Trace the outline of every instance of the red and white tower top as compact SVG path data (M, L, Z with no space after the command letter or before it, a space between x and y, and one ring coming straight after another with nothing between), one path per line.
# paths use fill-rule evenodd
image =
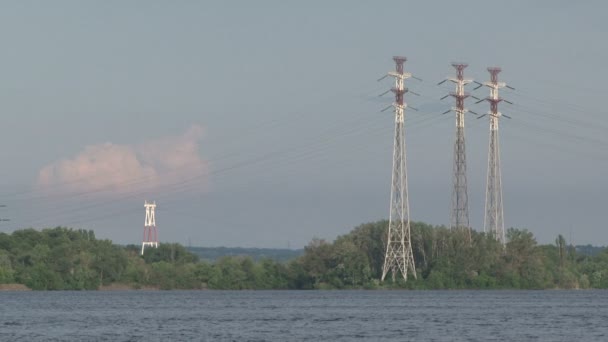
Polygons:
M396 122L400 123L404 123L404 109L408 106L404 101L404 94L408 91L404 84L404 80L413 76L409 73L404 72L404 64L407 58L403 56L396 56L392 58L395 62L396 66L395 72L389 72L388 76L395 78L395 86L391 90L395 95L395 101L392 106L395 108Z
M487 69L490 74L490 81L484 83L484 85L490 88L490 96L485 99L490 103L490 111L487 113L490 118L490 129L496 131L494 130L498 130L498 120L502 115L498 110L498 105L503 99L499 95L499 89L506 87L506 83L498 81L498 75L501 71L501 67L488 67Z
M468 112L468 109L465 108L464 103L465 99L471 96L465 92L464 87L473 81L470 79L464 79L464 75L463 71L469 65L465 63L457 63L455 62L451 64L455 68L457 73L455 78L453 77L448 78L448 80L455 84L456 88L455 92L450 92L450 96L454 97L456 101L455 107L452 107L452 110L457 113L456 118L456 123L457 127L464 127L464 114Z

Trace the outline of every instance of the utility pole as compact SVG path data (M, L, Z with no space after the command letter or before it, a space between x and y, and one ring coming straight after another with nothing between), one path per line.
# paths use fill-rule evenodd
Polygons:
M142 245L141 254L142 255L144 254L144 250L146 246L158 248L158 239L157 230L155 222L155 214L156 202L147 202L146 200L144 205L146 212Z
M498 105L503 99L499 97L498 91L501 88L507 87L513 89L512 87L508 87L505 82L498 82L498 75L502 69L498 67L489 67L488 70L491 76L490 81L482 84L490 88L490 96L483 100L490 102L490 110L487 114L490 122L490 133L488 159L487 182L484 225L484 232L493 234L496 239L504 245L506 244L504 225L503 199L502 192L500 159L499 138L499 119L503 116L510 119L510 117L503 114L498 111Z
M448 80L456 85L455 92L451 92L442 98L443 99L449 96L455 97L456 105L442 114L446 114L453 110L456 114L456 131L454 147L453 163L453 183L451 207L450 229L462 231L467 235L469 243L471 242L471 236L469 216L467 176L465 140L465 113L470 111L464 107L464 102L470 95L464 91L464 87L473 81L470 79L465 79L463 75L463 70L469 65L462 63L451 63L456 70L456 77L451 77L439 83L439 85Z
M408 193L407 180L406 153L404 125L404 112L407 105L404 101L404 95L408 90L404 86L404 80L413 76L409 73L404 72L405 57L397 56L393 58L396 64L396 69L386 75L395 78L395 85L391 90L395 95L395 101L392 105L395 113L395 129L390 210L387 245L381 280L382 282L390 271L395 282L397 272L401 272L403 279L407 281L408 269L416 279L416 273L410 237L410 227Z

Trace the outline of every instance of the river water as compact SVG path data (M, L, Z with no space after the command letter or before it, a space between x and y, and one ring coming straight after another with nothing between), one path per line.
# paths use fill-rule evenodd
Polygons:
M590 291L147 291L69 292L0 292L0 341L472 341L608 341L608 291Z

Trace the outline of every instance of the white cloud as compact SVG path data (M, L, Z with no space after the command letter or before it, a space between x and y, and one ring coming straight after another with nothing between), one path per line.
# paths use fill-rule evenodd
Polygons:
M199 145L203 132L201 126L193 125L182 135L163 138L134 145L118 145L110 143L99 144L85 147L83 151L71 158L59 160L43 167L39 172L37 183L38 187L44 190L79 192L94 192L108 194L158 189L162 187L168 190L187 180L190 189L201 190L205 188L208 165L200 156Z

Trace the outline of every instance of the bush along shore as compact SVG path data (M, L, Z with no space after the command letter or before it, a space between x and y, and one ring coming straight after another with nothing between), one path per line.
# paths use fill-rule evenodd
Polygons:
M416 266L416 277L410 274L406 283L399 274L396 281L379 282L383 264L388 222L381 221L361 225L332 242L314 239L306 246L302 255L286 261L266 259L255 260L246 256L225 256L211 262L203 261L179 244L163 243L157 248L149 248L141 257L139 245L121 246L104 239L97 239L93 231L72 229L60 227L39 231L32 229L18 230L10 234L0 233L0 290L58 290L187 289L407 289L563 289L608 288L608 250L604 249L592 255L578 253L559 235L554 244L539 245L529 230L508 229L506 246L501 245L491 236L473 231L470 236L462 231L452 231L444 227L411 222L412 247Z

